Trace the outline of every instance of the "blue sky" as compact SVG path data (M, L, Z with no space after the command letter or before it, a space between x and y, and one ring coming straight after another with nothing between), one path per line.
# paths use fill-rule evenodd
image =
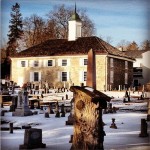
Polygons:
M11 8L16 2L20 4L21 8L20 10L22 14L23 18L31 16L32 14L36 14L43 17L47 17L45 15L51 10L53 9L54 5L59 5L64 4L67 6L74 8L75 1L76 1L77 8L84 9L86 9L88 15L90 19L94 22L96 30L96 36L101 36L105 39L110 36L112 38L112 42L111 44L115 46L122 40L131 41L129 42L136 41L139 45L143 41L150 38L150 0L5 0L1 0L1 26L2 38L2 42L7 41L8 28L9 24Z

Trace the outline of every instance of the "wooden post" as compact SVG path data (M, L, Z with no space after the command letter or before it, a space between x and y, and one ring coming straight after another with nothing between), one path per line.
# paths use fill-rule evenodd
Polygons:
M141 119L141 134L140 132L139 137L147 137L148 135L147 130L147 126L146 119Z
M10 133L13 133L13 123L8 124L10 125L10 129L9 127L10 130Z

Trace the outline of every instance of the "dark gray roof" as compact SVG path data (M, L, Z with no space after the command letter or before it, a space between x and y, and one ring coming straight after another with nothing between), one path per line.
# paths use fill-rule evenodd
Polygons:
M97 54L104 54L108 55L108 54L116 56L123 57L131 59L133 59L134 58L130 56L132 55L127 55L123 52L120 51L116 48L112 46L106 42L99 38L95 36L90 36L92 37L81 37L74 41L69 41L66 39L55 39L46 41L40 44L29 48L17 54L15 57L27 57L51 56L70 55L80 55L87 54L90 49L94 49L92 50Z

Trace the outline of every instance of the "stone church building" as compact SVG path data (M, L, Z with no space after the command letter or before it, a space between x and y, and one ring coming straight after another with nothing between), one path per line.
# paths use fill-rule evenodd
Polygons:
M91 49L94 51L96 60L96 89L100 90L123 89L125 86L128 87L132 84L133 78L133 63L134 59L132 57L125 55L125 54L101 39L95 36L87 37L82 37L81 32L82 22L79 16L75 11L71 18L69 22L68 33L68 39L51 39L40 44L29 48L19 53L14 57L12 58L11 73L11 80L12 80L21 86L24 83L29 82L38 83L42 81L47 81L50 87L64 87L68 88L72 85L81 85L82 82L86 86L87 71L88 53Z

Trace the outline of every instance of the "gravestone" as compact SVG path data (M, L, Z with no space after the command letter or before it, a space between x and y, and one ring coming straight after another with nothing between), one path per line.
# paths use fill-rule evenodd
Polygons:
M60 116L59 108L58 101L56 103L56 113L55 117L59 118Z
M30 111L28 104L28 92L24 90L20 91L18 93L18 102L16 110L13 112L12 111L12 116L28 116L33 115L32 112L33 111Z
M13 122L9 123L9 127L10 133L13 133L13 123L11 123Z
M24 138L24 144L19 146L19 148L20 150L23 149L29 149L42 148L46 148L46 144L43 144L42 141L42 129L30 128L32 129L25 129Z
M141 134L140 132L139 137L148 137L147 128L147 126L146 119L141 119Z
M47 112L45 112L45 118L49 118L49 113Z
M66 125L73 125L75 120L74 117L73 113L74 115L74 110L73 105L74 99L72 99L71 102L71 111L69 117L68 115L68 120L66 121Z
M74 130L71 149L74 150L94 150L99 149L103 150L103 144L105 133L103 129L102 113L102 109L105 109L107 106L107 102L105 101L110 101L111 98L101 92L98 91L90 87L85 87L73 86L69 89L74 93L74 120L75 118L74 125Z
M64 103L63 105L62 103L61 107L61 111L60 114L61 112L61 117L65 117L65 116Z
M18 96L13 96L12 99L12 105L10 107L10 111L13 112L14 112L17 107L17 102Z
M108 103L108 111L107 112L109 113L113 113L112 103Z

